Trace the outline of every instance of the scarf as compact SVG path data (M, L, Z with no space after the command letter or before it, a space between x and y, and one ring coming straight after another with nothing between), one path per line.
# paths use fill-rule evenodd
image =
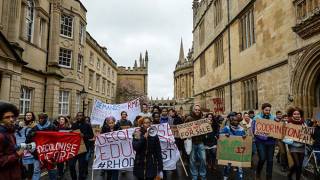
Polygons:
M298 125L302 125L304 123L304 119L302 118L298 121L294 120L293 117L289 117L288 122L289 123L295 124Z

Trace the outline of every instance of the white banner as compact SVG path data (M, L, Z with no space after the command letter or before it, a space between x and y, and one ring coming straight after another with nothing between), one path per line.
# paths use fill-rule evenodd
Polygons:
M99 100L95 100L94 104L93 105L91 116L91 123L94 125L98 125L102 126L104 121L106 117L113 116L117 120L121 119L121 114L119 114L123 111L126 111L128 116L127 119L131 121L133 124L133 122L136 117L140 112L140 105L139 98L132 101L126 103L120 104L106 104Z
M134 165L135 151L133 150L132 143L133 134L137 128L131 128L129 129L123 130L102 134L96 137L95 146L95 154L96 158L93 164L93 169L124 169L133 168ZM173 135L168 124L160 124L158 125L154 125L158 130L158 136L160 140L163 162L163 166L164 170L172 170L176 169L176 164L180 156L179 151L175 143L175 140Z

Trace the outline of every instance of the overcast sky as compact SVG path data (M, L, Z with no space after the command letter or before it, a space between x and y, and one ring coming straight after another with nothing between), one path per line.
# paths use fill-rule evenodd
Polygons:
M140 52L144 53L147 49L149 53L149 60L148 93L149 97L173 97L173 72L179 56L180 39L183 38L185 56L192 43L192 0L81 0L87 9L87 20L88 24L87 29L90 34L103 46L107 46L109 55L117 62L118 66L133 66L135 58L138 60Z

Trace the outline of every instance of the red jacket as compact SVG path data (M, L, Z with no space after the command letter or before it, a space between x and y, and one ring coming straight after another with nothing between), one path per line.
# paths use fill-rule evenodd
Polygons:
M11 180L20 180L21 178L21 167L20 158L16 152L15 148L16 142L14 134L14 131L10 131L6 128L2 126L0 126L0 179Z

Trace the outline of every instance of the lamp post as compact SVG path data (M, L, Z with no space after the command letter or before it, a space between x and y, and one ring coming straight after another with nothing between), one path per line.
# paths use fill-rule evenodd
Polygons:
M83 101L83 110L82 108L83 112L83 115L85 115L85 100L87 96L88 93L86 92L84 86L83 88L80 92L80 95Z

